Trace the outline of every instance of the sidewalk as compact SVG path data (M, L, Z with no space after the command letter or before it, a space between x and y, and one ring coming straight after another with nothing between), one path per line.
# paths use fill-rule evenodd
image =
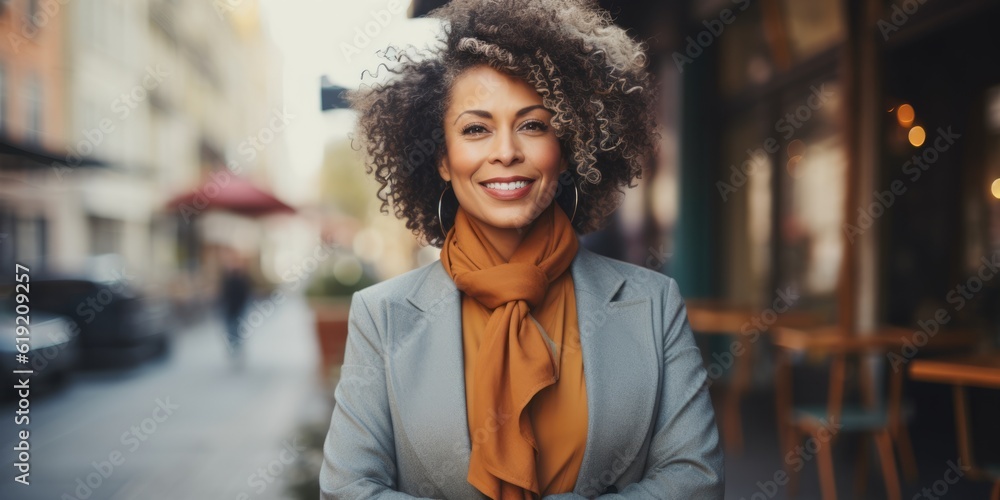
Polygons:
M259 323L247 340L245 367L234 369L225 347L222 323L216 317L176 334L170 359L121 374L82 374L65 390L48 398L31 402L31 486L25 487L5 478L0 489L0 498L151 500L221 498L272 499L287 498L284 490L294 461L303 459L304 444L294 439L298 427L303 421L324 418L326 400L317 385L316 368L318 361L311 312L301 297L290 297ZM4 446L9 450L14 436L3 435Z

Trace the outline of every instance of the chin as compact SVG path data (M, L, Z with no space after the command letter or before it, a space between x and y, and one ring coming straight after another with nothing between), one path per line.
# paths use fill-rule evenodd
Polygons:
M502 217L494 217L486 222L495 227L507 229L515 229L524 227L529 225L534 221L536 217L532 217L529 212L525 211L525 212Z

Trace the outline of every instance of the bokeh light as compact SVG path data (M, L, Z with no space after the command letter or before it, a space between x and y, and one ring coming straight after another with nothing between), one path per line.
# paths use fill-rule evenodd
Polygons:
M926 133L922 126L917 126L912 128L911 128L908 134L908 139L911 145L915 147L920 147L925 141L926 137Z
M897 109L896 116L898 124L903 127L909 127L913 124L915 117L915 109L909 104L903 104Z
M805 151L805 143L800 139L795 139L788 143L787 150L787 155L791 158L803 155Z

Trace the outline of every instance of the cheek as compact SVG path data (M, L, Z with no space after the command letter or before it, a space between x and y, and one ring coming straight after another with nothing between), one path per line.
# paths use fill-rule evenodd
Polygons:
M533 157L535 162L539 169L544 171L546 175L558 176L560 164L562 159L561 150L557 140L553 138L552 140L539 143L533 152Z
M453 176L462 177L466 177L471 176L482 162L482 154L472 145L466 142L457 141L448 145L447 154L448 161Z

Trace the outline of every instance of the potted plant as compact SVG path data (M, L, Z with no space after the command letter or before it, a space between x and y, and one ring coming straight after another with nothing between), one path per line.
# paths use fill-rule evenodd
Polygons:
M329 260L316 271L306 293L310 306L314 313L316 334L321 356L320 374L324 384L331 384L336 378L344 358L348 328L350 303L353 293L378 282L373 272L351 253L335 249Z

